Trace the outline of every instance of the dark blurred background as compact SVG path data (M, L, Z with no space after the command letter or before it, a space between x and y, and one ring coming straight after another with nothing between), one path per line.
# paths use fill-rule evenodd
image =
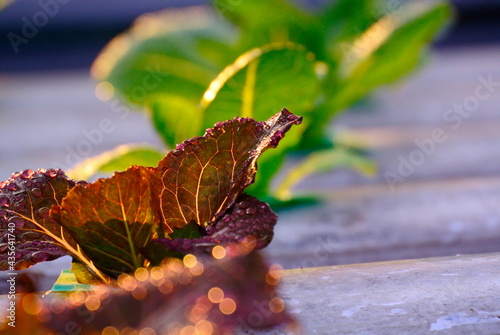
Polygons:
M205 4L210 2L206 0L149 0L145 1L125 0L109 0L105 1L93 0L80 1L76 0L17 0L0 12L0 72L8 72L79 69L88 69L103 46L116 35L129 27L135 18L143 13L171 7ZM467 45L500 43L500 0L451 0L458 12L458 19L452 30L443 38L436 43L436 47L442 48ZM41 3L58 3L58 13L49 19L46 25L39 29L35 38L30 39L28 44L19 44L19 53L15 52L8 38L9 33L20 35L24 24L23 17L27 17L31 23L35 14L41 10ZM310 4L318 1L308 0Z

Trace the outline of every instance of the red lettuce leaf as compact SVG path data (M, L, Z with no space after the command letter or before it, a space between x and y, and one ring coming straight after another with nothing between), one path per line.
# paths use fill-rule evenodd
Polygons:
M0 270L17 270L29 267L39 262L52 260L64 255L72 254L76 248L76 244L69 234L63 230L49 215L49 211L52 206L60 203L69 190L75 185L74 181L68 179L61 170L46 170L42 169L37 171L29 170L13 174L9 180L0 183Z
M244 189L254 181L257 168L256 161L265 150L276 146L293 124L300 124L302 119L284 109L266 122L258 122L249 118L238 118L218 123L202 137L195 137L180 144L162 160L157 168L132 167L107 179L101 179L92 184L75 185L60 171L52 170L35 172L28 170L1 184L0 197L0 225L4 244L0 245L0 254L3 268L7 269L10 246L7 241L12 231L20 239L15 242L16 262L30 265L40 261L56 258L64 254L70 254L77 258L95 275L105 282L109 281L108 277L116 278L122 273L131 273L147 263L146 254L151 258L152 249L147 248L151 239L163 239L168 234L171 239L162 241L169 257L183 249L195 252L194 247L211 247L215 245L241 241L251 236L259 249L269 243L276 218L268 206L253 198L242 196Z
M255 238L255 249L260 249L265 247L271 242L273 235L273 229L277 221L278 217L271 209L268 204L260 201L257 198L243 194L233 206L223 215L219 221L213 228L208 230L208 234L212 240L219 244L228 244L234 242L240 242L249 236Z
M269 244L273 236L273 228L277 221L278 217L270 208L267 204L253 197L243 194L235 203L221 218L216 224L208 229L205 236L194 238L190 237L174 238L154 239L144 251L150 261L154 264L158 264L166 257L182 257L186 254L191 253L191 254L210 253L213 247L217 245L225 246L236 242L251 241L253 249L259 249L263 248Z
M71 232L73 236L83 250L93 261L97 268L109 276L116 278L121 273L129 273L142 266L144 262L144 257L139 250L145 247L161 222L159 217L150 204L155 200L149 184L151 169L144 167L132 167L124 172L116 173L109 179L100 179L93 184L77 186L71 190L63 200L61 206L56 206L52 209L51 213L61 225Z
M196 328L202 333L221 334L233 333L237 327L262 329L293 322L286 312L283 301L276 296L275 285L279 282L280 272L267 267L257 253L243 255L233 250L239 248L238 244L226 247L226 256L219 260L189 255L183 261L172 259L161 266L149 270L143 269L136 271L135 276L123 275L118 278L119 290L108 287L102 287L86 296L78 293L68 297L65 302L55 298L46 304L40 313L44 314L45 326L54 332L65 332L64 327L70 323L86 334L100 333L107 327L114 327L119 333L126 328L139 330L150 327L157 334L178 333L183 327ZM201 332L201 329L211 329L212 331ZM223 291L223 296L216 294Z
M247 186L253 183L256 171L256 162L259 157L266 149L277 146L280 140L293 124L300 124L302 119L284 109L266 122L258 122L249 118L236 118L232 120L217 123L214 128L208 129L203 137L197 137L181 143L160 162L157 171L158 178L153 179L154 188L160 199L159 207L167 234L173 231L173 227L181 227L188 223L193 221L200 225L205 226L217 221L242 193Z

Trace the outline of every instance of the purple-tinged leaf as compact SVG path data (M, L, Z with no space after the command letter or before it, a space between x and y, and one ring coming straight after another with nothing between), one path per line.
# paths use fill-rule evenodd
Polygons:
M210 253L213 247L217 245L226 246L233 243L240 243L244 241L251 241L252 244L251 249L261 249L268 245L273 236L273 229L278 217L269 207L266 203L260 201L253 197L244 194L238 198L236 203L225 213L217 223L209 228L206 236L195 238L186 237L176 238L175 237L153 240L144 252L153 264L158 264L164 257L181 257L186 254L190 253L195 254L206 253Z
M300 124L302 118L295 115L284 109L266 122L258 122L249 118L236 118L232 120L217 123L214 128L208 129L203 137L196 137L181 143L160 162L157 171L157 177L153 181L153 187L161 200L159 204L166 233L172 232L174 227L181 227L192 221L200 225L205 226L218 220L243 192L246 187L253 183L256 171L256 162L258 158L266 149L276 146L293 124Z
M273 235L273 229L277 221L278 217L271 209L268 204L260 201L256 198L243 194L231 208L224 214L216 225L209 229L208 234L215 243L225 245L234 242L241 242L248 236L255 238L255 245L254 249L260 249L265 247L271 242Z
M240 242L249 237L253 238L257 248L265 246L272 238L272 228L276 221L276 216L267 206L250 197L245 197L235 206L236 201L243 193L244 189L254 181L257 158L267 149L276 146L293 124L299 124L302 119L284 109L267 121L260 122L247 118L240 118L218 123L202 137L195 137L180 144L162 160L157 168L133 167L108 179L101 179L94 183L78 185L67 179L61 171L52 170L35 172L28 170L1 184L0 217L5 238L10 236L9 225L20 239L18 243L25 242L17 248L16 261L29 259L30 264L58 257L63 254L72 254L103 282L110 281L107 276L115 278L122 273L131 273L146 263L146 257L157 262L162 253L151 256L156 251L147 246L151 239L164 238L166 234L174 240L167 240L167 256L178 255L219 244L226 245L232 242ZM1 246L4 257L3 267L7 268L6 257L11 250L8 243ZM193 234L192 226L198 224L200 235Z
M29 170L13 174L9 180L0 183L0 270L17 270L29 267L40 262L52 260L64 255L72 254L72 250L76 249L76 244L68 233L63 230L49 215L49 211L52 206L60 203L69 190L75 185L74 181L68 179L61 170L46 170L42 169L37 171Z

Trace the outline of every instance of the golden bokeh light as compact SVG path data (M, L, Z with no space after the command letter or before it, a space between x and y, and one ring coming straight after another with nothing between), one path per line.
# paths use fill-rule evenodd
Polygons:
M128 291L133 291L137 286L137 280L133 277L129 275L123 274L118 277L118 282L119 286Z
M316 56L315 55L313 52L308 52L306 53L306 57L310 62L311 60L311 62L315 60Z
M102 331L101 335L120 335L120 333L115 327L109 326L105 328Z
M101 305L101 301L97 296L93 295L89 295L86 299L85 301L85 305L88 310L93 311L98 310Z
M98 83L95 89L95 94L98 99L102 101L107 101L111 99L114 95L115 91L114 86L110 83L106 81L105 81Z
M191 273L189 271L186 271L179 273L176 278L178 283L182 285L188 285L191 281L193 277Z
M187 268L191 268L195 267L198 262L196 256L195 256L191 254L187 254L183 259L183 263Z
M209 335L213 334L214 330L212 323L206 320L199 320L195 325L196 334L203 335Z
M138 335L138 331L130 327L126 327L124 328L120 331L120 335Z
M237 245L238 251L240 254L245 255L251 252L255 248L257 241L256 237L249 235L250 236L246 236L242 241L242 242Z
M194 276L200 276L204 271L204 267L202 263L198 262L197 262L195 266L189 269L191 274Z
M224 298L224 293L221 288L216 287L212 287L208 292L208 296L209 300L213 303L217 303L221 302Z
M184 269L183 261L180 260L176 258L166 258L162 263L167 271L171 271L177 273L179 273L183 271Z
M315 71L318 76L322 77L326 76L329 70L327 63L319 61L315 63L314 67Z
M163 270L159 267L153 267L150 272L150 275L153 280L160 280L164 278L164 274Z
M137 268L135 272L135 278L139 281L144 281L148 280L149 276L149 273L147 269L145 268Z
M104 285L94 285L93 289L92 287L93 292L99 299L103 300L109 297L110 295L110 291L108 286Z
M229 315L235 312L237 305L236 307L236 303L233 299L229 298L225 298L220 301L219 306L220 311L224 314Z
M276 313L280 313L284 310L285 306L285 305L284 301L280 298L278 297L276 297L272 299L271 300L269 303L269 307L272 312Z
M183 326L181 323L177 322L173 322L168 325L168 335L178 335Z
M27 294L22 300L22 305L27 314L35 315L41 312L42 308L39 297L35 294Z
M274 264L270 267L269 271L266 276L266 281L269 285L273 285L273 286L278 284L284 272L284 270L282 266L278 264Z
M132 291L132 295L134 298L135 299L139 301L139 300L143 300L147 295L147 291L146 288L142 287L143 286L138 286L137 288Z
M225 248L219 245L216 245L212 250L212 256L217 259L221 259L225 257L226 256L226 252Z
M58 314L62 313L65 309L66 306L65 306L64 302L55 299L51 301L49 306L52 313Z
M163 294L168 294L173 291L174 285L169 279L164 279L163 283L157 287Z
M144 328L139 331L139 335L155 335L157 334L155 330L153 328L147 327L145 328Z
M202 303L198 303L194 305L192 305L187 307L185 311L185 316L190 322L195 323L202 320L206 319L208 313L210 309L210 306L208 306Z
M196 330L194 326L188 325L190 326L185 326L181 329L179 334L182 335L194 335L196 334Z
M68 295L68 298L66 299L66 303L68 307L76 306L81 304L85 302L85 293L84 293L80 291L75 291Z

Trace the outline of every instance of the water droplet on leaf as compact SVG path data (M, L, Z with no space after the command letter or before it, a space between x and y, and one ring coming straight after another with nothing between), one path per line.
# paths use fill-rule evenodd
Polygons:
M19 188L17 184L13 182L11 182L7 185L7 189L10 191L15 191L19 190Z
M37 263L50 260L54 258L51 254L48 253L43 251L38 251L40 252L36 252L31 255L30 259L33 263Z
M38 209L36 215L40 218L47 218L49 214L49 208L45 207L41 207L43 208Z
M9 202L8 198L4 197L0 197L0 207L9 207Z
M36 197L38 197L42 195L42 191L38 188L35 188L31 190L31 194Z
M50 169L51 170L47 170L44 174L45 174L45 176L52 178L56 177L58 175L58 171L56 170Z
M36 173L32 170L28 170L30 169L24 171L20 174L20 178L23 179L29 179Z
M238 205L240 209L247 209L250 205L251 204L247 201L241 201Z
M258 211L253 207L249 207L251 208L247 208L245 213L248 215L252 215L256 213Z

